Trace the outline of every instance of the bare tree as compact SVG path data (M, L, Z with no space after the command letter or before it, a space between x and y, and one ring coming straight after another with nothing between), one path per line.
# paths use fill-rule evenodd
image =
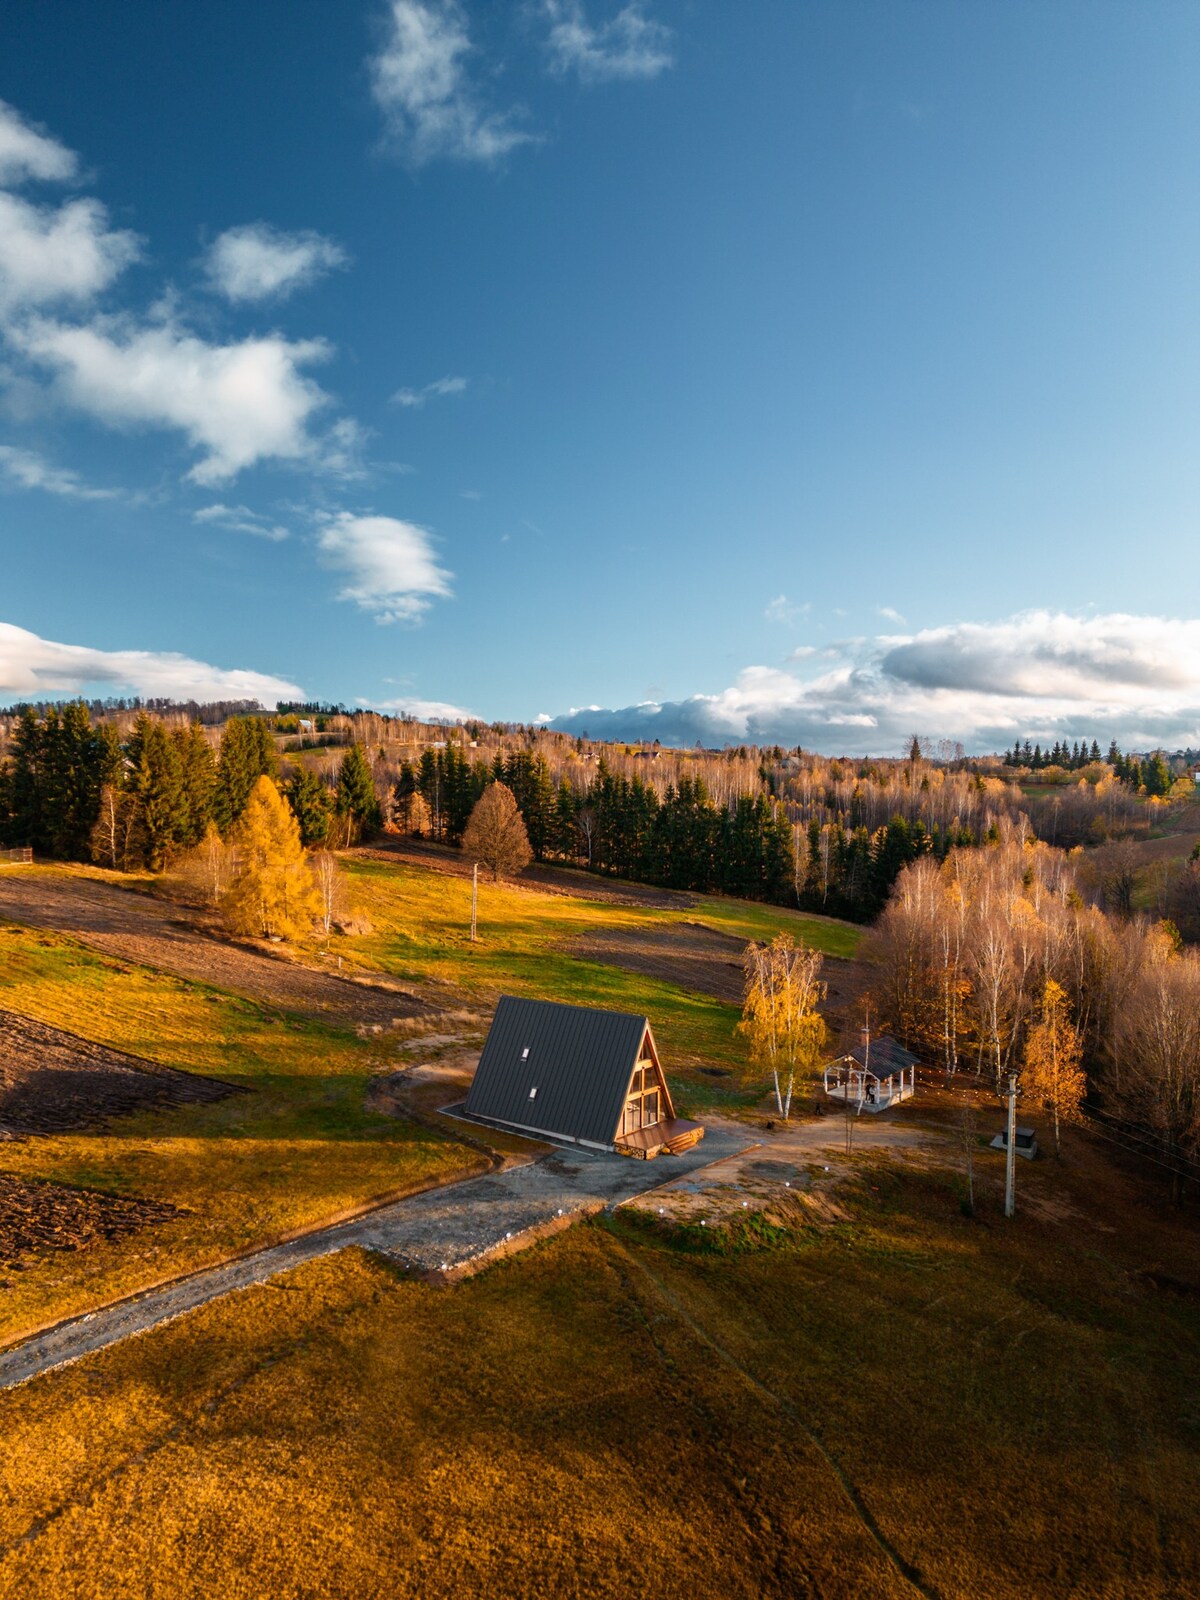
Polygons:
M317 921L327 940L337 917L344 905L344 878L335 856L328 850L319 850L310 854L309 863L317 893L318 901Z
M472 811L463 835L462 848L464 855L489 867L496 882L503 875L517 875L532 859L532 853L523 819L512 791L504 783L494 782L487 787Z
M1170 1159L1195 1161L1200 1154L1200 951L1177 951L1167 933L1156 933L1118 1024L1118 1041L1127 1060L1118 1100L1125 1113L1157 1135L1164 1152ZM1172 1172L1172 1197L1178 1204L1183 1198L1182 1165Z

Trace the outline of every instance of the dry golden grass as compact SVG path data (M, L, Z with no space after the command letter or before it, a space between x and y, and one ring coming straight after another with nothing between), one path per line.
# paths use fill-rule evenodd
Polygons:
M479 1166L480 1156L437 1134L364 1108L364 1089L387 1044L365 1042L313 1022L268 1013L249 1002L101 956L58 936L0 925L0 1004L96 1041L175 1067L224 1080L243 1091L212 1104L180 1107L116 1119L104 1128L0 1144L0 1163L8 1173L170 1203L183 1214L122 1241L92 1244L85 1252L53 1251L0 1274L0 1342L8 1342L30 1329L311 1225L386 1194L399 1192Z
M691 1254L635 1222L588 1224L449 1291L408 1282L358 1253L320 1262L0 1397L0 1596L237 1600L382 1597L795 1597L884 1600L921 1593L900 1570L943 1599L1183 1600L1197 1571L1200 1419L1193 1376L1200 1354L1196 1299L1150 1287L1142 1275L1150 1237L1163 1270L1194 1268L1194 1231L1149 1209L1137 1185L1113 1180L1131 1224L1117 1233L1088 1201L1094 1172L1084 1161L1063 1174L1086 1224L967 1222L945 1178L872 1165L849 1197L851 1224L734 1257Z

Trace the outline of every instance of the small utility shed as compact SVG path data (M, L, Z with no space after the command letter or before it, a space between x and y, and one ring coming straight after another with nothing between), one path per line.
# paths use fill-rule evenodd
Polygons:
M499 1001L465 1106L467 1115L521 1132L569 1140L583 1146L651 1159L664 1151L675 1154L703 1138L702 1125L677 1118L647 1017L506 996Z

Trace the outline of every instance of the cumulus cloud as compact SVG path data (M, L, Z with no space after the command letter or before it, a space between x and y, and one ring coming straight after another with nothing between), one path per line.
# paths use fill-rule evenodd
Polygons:
M323 563L346 577L336 597L353 602L381 623L418 621L434 599L451 596L451 575L438 565L429 531L414 524L387 516L359 515L343 512L327 521L318 534L317 542Z
M28 358L56 373L61 394L73 405L109 426L137 425L180 430L203 456L187 476L200 485L225 482L262 459L300 460L315 455L307 424L328 397L299 370L329 355L323 340L291 341L275 334L222 344L210 343L171 323L147 326L125 319L97 319L84 327L37 317L9 335Z
M43 491L67 498L94 501L121 498L121 490L93 487L81 481L77 474L70 470L56 467L35 452L7 445L0 445L0 473L10 483L23 489Z
M76 199L59 206L38 206L16 195L0 192L0 312L8 316L22 309L64 301L86 302L105 290L139 253L139 242L133 233L108 228L106 207L94 199Z
M280 524L255 512L243 505L229 506L222 503L215 503L199 509L193 513L193 521L202 525L213 525L232 531L247 534L273 542L281 542L289 537L288 529Z
M176 653L133 650L112 651L53 642L12 624L0 623L0 693L17 698L34 700L60 693L76 694L97 688L127 692L148 698L165 697L184 700L249 699L272 705L280 699L304 699L304 691L297 685L279 677L248 670L223 670Z
M498 160L533 137L515 125L517 111L497 112L487 109L467 72L466 61L472 50L465 14L457 0L391 0L383 48L370 62L372 90L394 140L410 162L417 167L439 157L488 163Z
M229 229L217 236L207 253L205 265L210 285L233 303L252 303L283 298L310 284L329 271L348 265L348 255L338 243L315 232L283 232L262 221Z
M459 376L447 376L430 383L419 389L403 388L396 391L390 398L392 403L407 408L422 408L429 397L450 397L460 395L467 390L469 379Z
M828 753L896 753L913 733L958 739L973 750L998 750L1018 738L1116 738L1135 748L1200 744L1200 621L1117 614L1083 617L1038 611L990 624L961 623L865 642L848 641L828 665L807 675L766 666L748 666L726 690L671 703L651 702L618 710L584 707L554 720L553 727L596 737L661 739L663 743L719 745L736 742L799 744Z
M670 29L648 18L638 0L623 7L612 19L598 26L589 23L581 0L545 0L545 13L551 24L547 44L551 70L562 76L573 72L585 83L619 80L646 80L654 78L673 64Z
M75 154L49 135L40 131L27 121L8 103L0 100L0 184L10 185L29 180L66 181L75 176L78 164Z

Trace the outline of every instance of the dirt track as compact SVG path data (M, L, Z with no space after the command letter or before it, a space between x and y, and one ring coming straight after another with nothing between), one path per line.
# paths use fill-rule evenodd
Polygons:
M180 908L152 897L81 877L51 876L24 867L0 870L0 919L64 933L103 953L242 995L258 1003L343 1026L386 1026L426 1010L424 1003L408 991L381 984L366 985L218 940L181 919Z
M600 934L573 939L564 948L568 953L666 982L740 1006L744 995L743 953L746 941L689 921L666 927L603 930ZM820 977L828 984L828 1002L823 1009L834 1032L842 1036L857 1029L855 1006L870 980L870 970L859 961L826 956Z
M687 892L601 877L578 869L533 863L514 879L504 880L510 886L615 905L685 910L697 905L697 897ZM458 851L446 846L417 839L388 836L349 854L371 859L403 862L450 876L470 878L473 864Z

